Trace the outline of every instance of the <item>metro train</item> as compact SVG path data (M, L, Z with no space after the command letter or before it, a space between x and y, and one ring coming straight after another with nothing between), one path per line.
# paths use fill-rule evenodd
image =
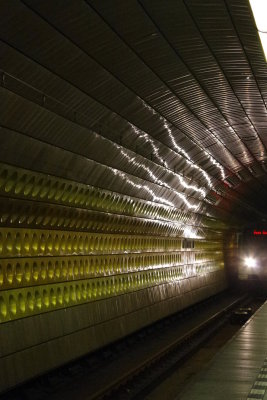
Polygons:
M238 264L238 278L243 281L250 280L258 281L267 285L267 230L261 227L252 228L246 229L240 237L239 245Z

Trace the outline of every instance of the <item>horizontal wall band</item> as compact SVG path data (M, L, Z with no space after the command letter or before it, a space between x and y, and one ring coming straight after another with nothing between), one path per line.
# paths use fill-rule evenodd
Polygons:
M0 359L2 372L0 379L0 385L3 390L14 385L14 378L16 379L15 384L18 384L18 375L21 381L25 380L51 369L56 368L60 363L67 362L79 357L135 331L137 327L140 329L148 324L148 315L150 324L151 323L196 303L225 289L225 282L219 277L200 287L196 290L181 295L177 293L169 298L165 297L162 301L150 303L146 307L142 307L142 303L130 312L122 312L126 309L121 305L122 314L113 314L112 319L99 321L99 324L94 323L88 326L79 326L79 322L89 322L89 315L95 313L88 313L84 306L60 310L55 313L47 313L40 316L43 322L42 326L55 327L57 321L62 321L62 318L57 314L65 315L72 311L83 308L84 314L78 312L79 318L71 318L73 331L65 331L58 335L53 330L49 329L45 333L51 336L42 337L36 336L35 329L38 325L37 321L33 323L34 317L26 318L12 322L13 328L12 333L12 337L16 343L18 343L15 325L27 332L27 326L30 334L25 338L21 338L20 344L16 352ZM1 330L8 328L9 324L1 324ZM20 368L23 361L29 368ZM121 296L117 299L126 301L126 296ZM8 373L10 367L12 368L13 374ZM42 335L43 329L37 332ZM62 357L58 358L59 350ZM133 303L128 300L125 304ZM95 306L98 303L90 303ZM41 358L43 362L37 362ZM25 340L27 340L27 344L25 347ZM37 315L36 319L40 319ZM69 327L69 323L65 324Z
M123 295L110 297L97 301L93 301L75 306L35 315L1 324L0 335L0 358L9 354L12 349L11 343L4 342L7 336L16 343L17 350L33 346L39 343L44 343L66 335L70 335L74 333L90 327L100 326L104 322L111 321L125 315L130 316L141 310L144 310L156 305L165 308L167 303L171 301L176 301L176 305L183 303L184 299L188 299L187 295L198 296L199 291L204 291L209 287L213 287L220 282L225 284L225 281L221 279L224 272L221 270L204 275L191 277L177 281L176 285L171 285L167 283L150 287L127 293ZM39 325L40 319L45 326L49 326L49 330L42 330L38 332L32 327ZM18 338L16 331L31 331L30 335ZM162 300L162 290L166 294Z
M195 230L201 230L206 237L211 236L216 237L215 231L202 226L201 223L190 221L194 226L180 222L158 220L149 218L129 216L109 213L101 211L96 211L55 204L51 204L37 201L3 197L0 196L0 207L1 211L0 226L19 227L37 229L54 229L99 232L121 233L164 236L182 236L186 227L190 227Z
M214 253L180 252L173 253L142 255L120 255L98 256L47 257L0 259L0 290L29 286L41 285L50 283L70 281L88 278L92 278L122 274L128 274L134 272L164 269L172 267L180 267L185 275L188 268L193 266L197 273L202 271L214 264L224 265L221 252Z
M42 256L49 255L53 256L62 255L82 254L82 255L95 253L99 254L103 253L138 252L153 252L176 251L182 247L182 240L178 238L166 237L122 235L113 234L105 234L52 230L0 228L0 257L33 256ZM194 248L199 249L207 249L220 250L222 245L221 241L194 240Z
M183 211L164 205L158 204L97 188L84 184L20 168L0 163L0 195L41 201L89 209L142 217L161 219L171 221L179 221L183 223L189 223L191 219L195 222L197 214ZM205 222L205 225L216 228L216 221L205 216L199 215ZM222 222L218 220L218 225L221 229Z
M185 277L181 268L166 268L116 276L97 278L99 279L91 279L40 286L17 289L0 292L0 322L4 322L33 315L81 304L91 301L103 299L111 296L115 296L141 289L165 283L173 284L182 279L208 273L214 272L221 269L220 265L214 265L210 266L207 265L197 273L195 266L187 266Z

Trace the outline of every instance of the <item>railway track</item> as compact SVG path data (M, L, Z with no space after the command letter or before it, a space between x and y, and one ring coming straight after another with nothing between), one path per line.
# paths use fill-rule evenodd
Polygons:
M190 356L200 345L217 331L228 320L234 309L247 300L247 296L242 296L235 300L222 310L216 313L198 325L182 336L176 339L145 360L123 376L120 377L117 382L113 382L113 388L109 387L104 388L99 392L90 397L90 400L99 400L101 399L110 400L114 399L119 400L143 400L148 393L161 381L165 379L174 369L178 367L181 362Z
M74 399L98 400L102 399L109 400L114 399L119 400L144 399L146 394L161 381L165 379L167 375L187 358L208 338L222 326L227 321L234 310L242 305L249 305L249 299L244 295L231 295L218 295L155 324L133 335L90 355L38 378L0 397L1 400L58 400L64 398L64 400Z

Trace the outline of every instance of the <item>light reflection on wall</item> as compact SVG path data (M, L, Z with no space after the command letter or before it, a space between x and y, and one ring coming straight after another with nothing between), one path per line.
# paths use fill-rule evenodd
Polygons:
M120 150L122 155L130 162L137 167L142 169L146 171L154 182L171 190L174 191L175 195L179 197L185 204L189 209L193 209L195 210L199 208L200 204L196 205L190 203L190 202L184 194L174 190L171 186L159 179L157 177L149 168L143 165L140 165L140 163L135 161L136 160L123 151L119 146L115 144L116 147ZM137 185L127 178L127 181L132 184L136 188L140 189L144 189L152 195L154 200L157 201L163 202L163 198L155 196L154 192L145 185L141 186L142 185ZM206 193L203 189L199 189L192 185L188 185L183 181L181 177L176 174L174 174L178 177L181 184L184 188L189 188L201 193L204 198ZM175 207L174 203L166 203L166 199L164 203ZM120 172L120 176L126 179L125 175Z
M147 186L145 185L141 185L137 184L130 179L129 178L124 172L115 169L111 169L111 170L114 175L114 176L118 176L123 180L129 184L136 189L140 190L144 190L151 196L153 201L157 202L173 207L175 207L175 204L161 197L156 196L154 192Z
M224 181L226 178L226 176L223 168L213 157L209 155L209 158L213 165L215 165L220 171L222 180Z
M150 168L138 162L136 162L134 157L131 157L123 150L118 145L114 144L116 147L125 158L128 161L132 164L139 169L142 169L148 173L151 179L152 179L157 183L164 186L168 187L168 188L173 190L174 189L159 179L157 177L152 171ZM205 190L194 185L187 184L185 180L178 174L177 173L173 173L173 171L168 171L177 178L182 186L186 189L191 189L199 193L205 198L206 194ZM164 167L167 168L169 167Z
M186 162L190 167L199 171L206 180L209 187L209 188L213 188L213 186L210 178L206 171L205 171L200 167L194 163L186 151L182 149L182 148L178 146L172 134L170 129L164 121L165 127L168 131L173 146L177 152L185 157ZM154 143L153 139L150 138L148 134L142 132L134 126L135 125L130 124L131 127L138 136L140 138L141 138L145 139L146 143L148 143L152 146L153 153L157 159L161 164L165 165L165 167L169 168L168 164L162 158L159 154L158 149ZM223 168L209 155L209 158L213 164L217 166L221 170L221 174L224 180L225 176Z
M196 230L196 229L191 226L186 226L184 229L183 236L184 238L197 239L201 239L205 238L203 236L199 236Z
M173 146L178 153L182 154L186 158L186 162L193 168L196 169L201 172L203 176L207 181L209 187L212 188L213 186L210 178L206 172L207 171L205 171L193 162L188 153L179 146L177 144L170 128L164 120L164 128L167 130Z
M212 184L210 179L207 173L202 168L195 164L187 152L183 149L177 144L170 128L167 122L164 117L160 116L156 111L145 102L141 100L144 107L150 111L153 115L157 115L157 116L163 123L164 128L166 129L173 145L177 152L182 154L187 160L190 165L194 168L201 172L207 181L209 186L212 188ZM214 165L220 170L221 177L224 181L226 177L223 167L204 149L201 151L207 155L209 159L212 163ZM138 129L131 124L130 125L138 135ZM149 141L152 145L153 141L150 137Z

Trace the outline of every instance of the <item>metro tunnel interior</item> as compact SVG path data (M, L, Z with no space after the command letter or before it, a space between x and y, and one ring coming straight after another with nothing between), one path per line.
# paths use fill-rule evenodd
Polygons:
M163 318L223 291L230 286L238 287L252 278L264 287L267 277L264 258L265 238L263 232L267 231L267 64L248 0L164 0L117 0L107 1L85 0L1 0L0 5L0 123L0 370L0 393L115 341ZM256 241L261 250L261 267L252 271L243 264L247 249Z

